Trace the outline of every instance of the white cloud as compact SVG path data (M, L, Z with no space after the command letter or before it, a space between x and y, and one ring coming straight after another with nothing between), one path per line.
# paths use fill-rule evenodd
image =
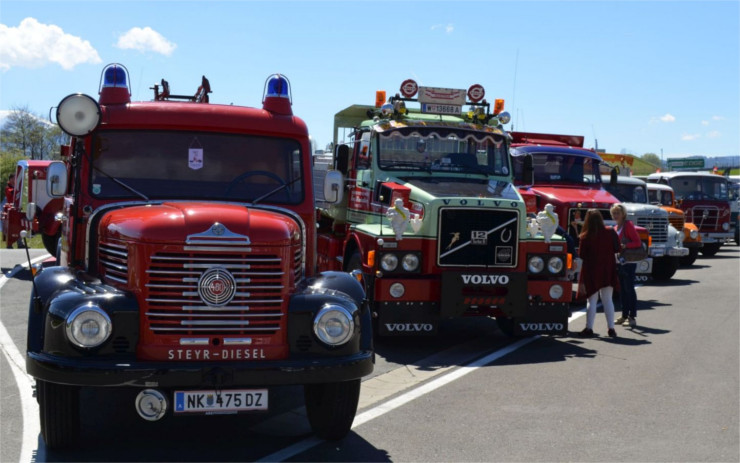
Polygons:
M56 63L66 70L72 70L77 64L88 63L100 63L101 59L97 52L88 41L64 32L59 26L40 23L36 19L29 17L22 20L18 27L9 27L0 23L0 70L6 71L12 67L39 68L49 63Z
M707 126L710 124L709 121L706 120L702 120L700 125Z
M714 115L716 116L712 116L712 120L718 121L726 119L722 116Z
M690 141L695 140L701 137L701 135L699 134L685 134L681 136L681 140L686 141Z
M719 131L715 130L713 131L711 131L705 135L709 138L717 138L721 135Z
M660 122L669 123L675 122L676 118L672 115L670 113L666 113L665 115L658 117L652 117L649 122L650 123Z
M135 26L119 37L118 41L115 46L121 49L132 49L145 52L149 51L161 54L166 56L170 56L176 48L176 44L168 40L159 33L148 27L140 28Z
M449 35L454 31L454 25L450 23L450 24L445 25L441 24L436 24L430 27L431 30L444 29L445 33Z

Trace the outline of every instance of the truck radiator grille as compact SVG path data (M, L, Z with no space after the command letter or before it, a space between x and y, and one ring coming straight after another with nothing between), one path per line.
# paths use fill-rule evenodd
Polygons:
M126 246L118 244L106 243L100 243L99 248L99 261L101 268L101 276L106 280L124 285L128 284L128 252Z
M684 217L685 216L672 213L669 213L669 221L671 225L679 231L682 231L684 227Z
M487 208L441 208L439 214L438 258L437 262L440 267L472 267L509 268L517 266L519 218L518 211Z
M720 211L718 207L714 206L694 206L687 210L687 215L686 220L690 221L697 225L700 232L713 232L718 230L720 221L719 219L720 215Z
M637 217L636 224L647 229L654 243L665 243L668 239L668 218L659 218Z
M283 262L289 263L278 254L260 255L249 253L240 254L229 251L223 254L194 252L172 253L159 252L152 256L150 265L146 272L145 294L147 306L146 317L148 327L154 334L224 334L267 335L277 333L283 326L284 307L290 276L283 268ZM201 283L201 278L208 269L223 269L233 277L234 286L228 289L233 293L233 299L222 305L207 304L201 296L205 282Z

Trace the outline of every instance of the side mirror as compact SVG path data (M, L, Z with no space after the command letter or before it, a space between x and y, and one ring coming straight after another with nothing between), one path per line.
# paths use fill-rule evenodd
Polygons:
M65 195L67 190L67 169L65 164L60 161L54 161L48 166L46 181L46 186L47 194L52 197L55 198L61 197Z
M344 183L344 175L337 170L329 170L325 175L323 188L324 198L327 203L334 204L340 203L343 199Z
M33 221L36 215L36 204L32 202L29 202L26 207L26 217L29 222Z
M610 173L610 185L612 186L616 186L618 181L618 170L616 167L612 169Z
M525 154L523 160L522 181L524 185L530 186L534 184L534 173L533 158L531 154Z
M349 161L350 153L348 145L342 144L337 147L336 155L335 160L335 169L344 175L347 175L349 166Z

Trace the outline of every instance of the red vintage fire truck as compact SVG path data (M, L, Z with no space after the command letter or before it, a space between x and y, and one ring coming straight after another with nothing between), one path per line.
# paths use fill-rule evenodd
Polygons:
M327 270L359 271L363 274L379 335L414 335L435 334L442 319L467 316L493 316L507 334L565 334L570 313L570 282L566 277L571 260L564 239L557 235L547 238L528 227L524 201L513 184L508 136L502 125L509 121L509 115L503 111L503 100L496 100L492 111L481 85L473 85L469 90L418 86L412 79L401 84L401 93L386 99L384 91L378 92L375 105L353 105L335 114L334 135L335 150L328 156L316 158L314 174L324 196L317 201L319 215L318 248L319 268Z
M56 255L57 247L60 236L61 227L57 216L62 208L63 202L62 198L52 198L46 188L47 170L52 161L44 160L20 160L17 164L13 179L15 184L11 201L4 204L1 217L4 247L11 248L20 238L20 233L23 229L33 234L41 233L44 246L51 255Z
M56 110L58 125L73 138L63 152L67 161L50 164L46 184L52 197L65 199L60 266L43 269L35 277L28 322L27 371L36 378L42 435L49 448L72 446L80 435L80 387L124 387L139 390L133 406L144 420L154 421L170 416L266 411L271 407L271 385L303 384L310 425L321 438L340 439L350 430L358 402L361 377L373 371L371 317L360 282L346 272L316 272L316 225L308 130L303 121L293 115L289 81L278 74L266 80L262 108L209 104L210 83L204 78L195 95L173 95L166 80L154 86L154 101L131 103L127 71L118 63L104 68L98 101L80 93L65 97Z
M553 205L563 230L577 243L585 215L588 209L598 209L607 223L613 223L609 208L620 201L602 186L601 173L602 161L595 151L583 148L584 137L580 136L523 132L512 132L512 153L516 175L523 170L525 156L532 156L534 171L532 183L517 181L521 192L528 201L528 210L532 212L548 203ZM635 282L645 282L651 278L653 259L649 257L637 264ZM651 244L650 236L645 228L638 226L637 230L645 246L649 248ZM617 170L611 172L616 176Z

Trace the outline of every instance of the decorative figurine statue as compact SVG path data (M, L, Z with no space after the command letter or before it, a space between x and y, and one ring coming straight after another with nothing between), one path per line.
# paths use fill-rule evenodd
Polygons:
M540 211L537 215L537 222L544 237L544 242L549 243L552 236L556 231L558 226L558 214L553 211L553 206L548 203L543 211Z
M414 214L413 219L408 208L404 207L402 198L398 198L394 201L394 205L388 209L386 215L390 221L392 229L393 229L397 240L401 240L404 232L409 224L410 222L415 233L420 227L422 222L419 218L418 214Z

